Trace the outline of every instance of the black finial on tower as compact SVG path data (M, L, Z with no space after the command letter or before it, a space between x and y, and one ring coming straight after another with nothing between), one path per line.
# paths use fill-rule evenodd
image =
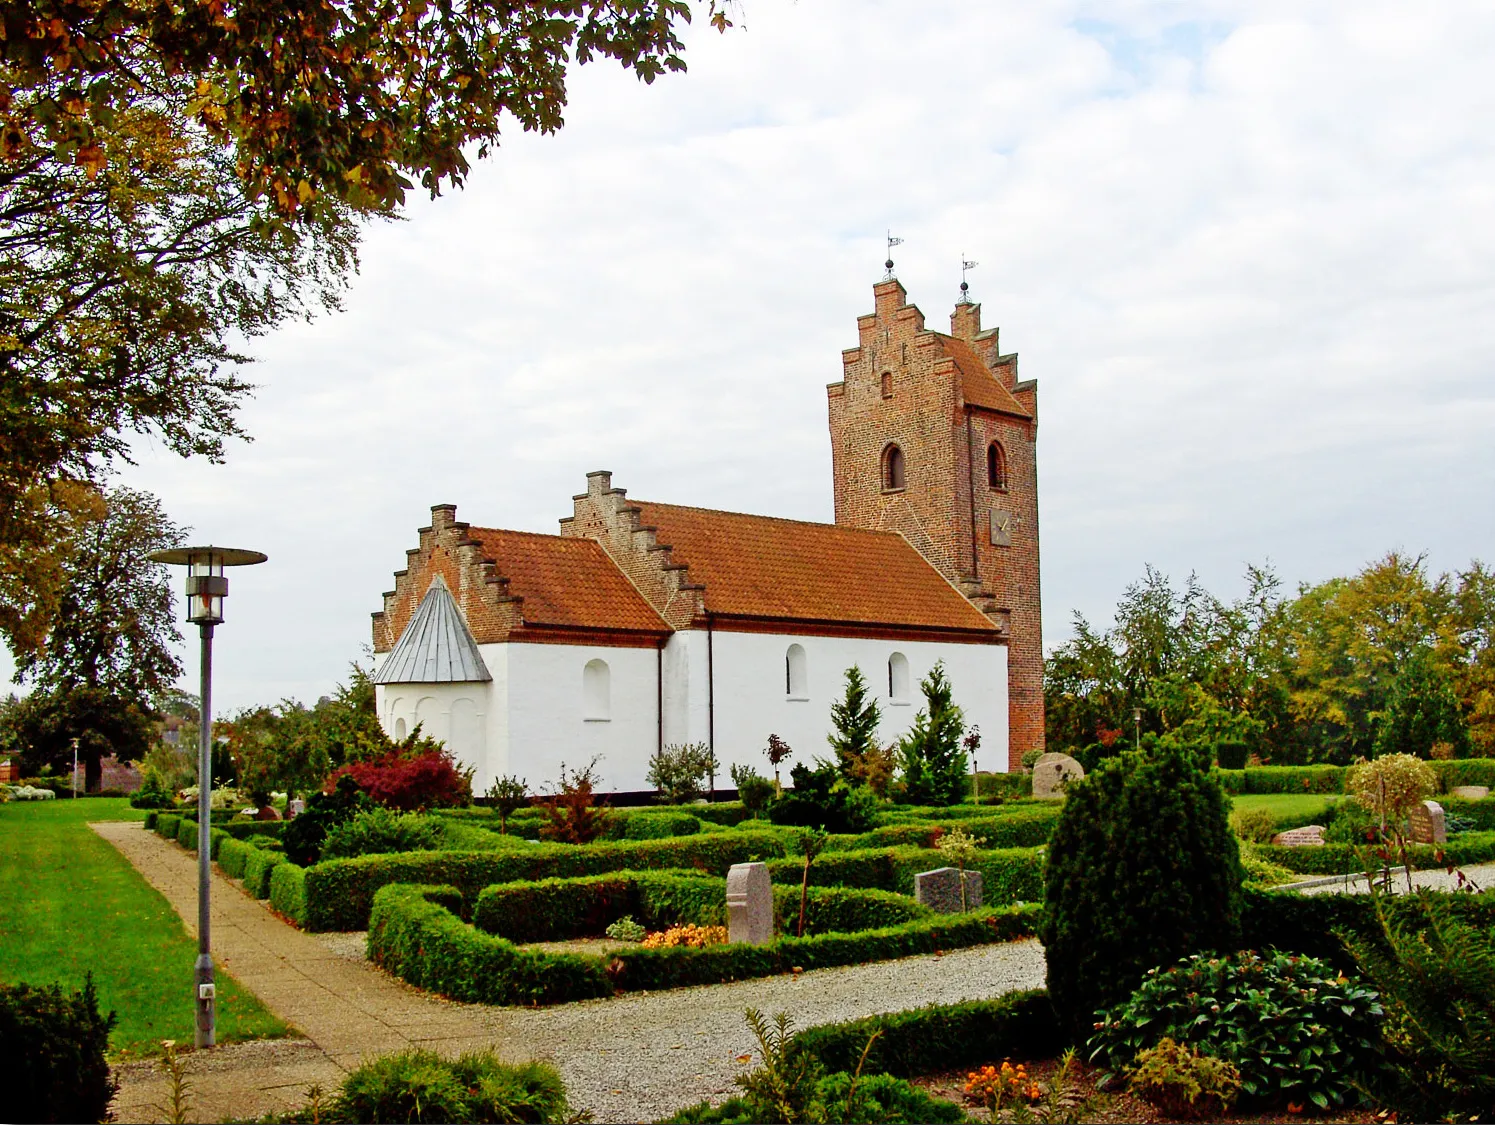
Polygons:
M976 267L979 263L975 261L964 259L962 254L961 268L962 270L962 279L959 288L961 293L958 303L963 305L971 303L968 295L969 287L966 277L967 272L971 269Z
M894 263L892 257L892 248L902 243L903 239L892 236L890 229L887 234L887 250L888 256L885 262L885 275L883 280L891 280L895 278L894 269Z

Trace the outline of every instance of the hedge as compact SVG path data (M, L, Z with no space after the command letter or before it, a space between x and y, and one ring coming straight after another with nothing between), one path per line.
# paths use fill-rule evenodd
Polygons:
M863 1073L885 1073L905 1078L996 1063L1000 1060L1046 1058L1060 1053L1065 1040L1045 989L1011 992L996 999L926 1007L808 1028L794 1037L792 1052L813 1055L827 1072L856 1071L872 1034L879 1033L866 1057Z
M602 958L568 954L552 954L520 950L508 940L486 934L461 921L450 908L464 897L456 886L394 884L383 887L375 894L369 921L368 948L370 959L384 969L414 985L458 1000L494 1004L548 1004L613 995L614 989Z
M1342 844L1327 844L1320 846L1288 846L1259 845L1255 848L1258 857L1306 876L1355 874L1365 871L1364 849ZM1413 845L1408 848L1407 859L1414 869L1438 868L1449 864L1460 866L1495 861L1495 831L1459 833L1451 837L1445 846ZM1399 866L1401 861L1398 855L1393 862Z
M288 862L283 852L254 848L246 858L243 875L244 886L256 899L266 899L270 892L271 876L273 869Z
M1495 758L1471 758L1452 760L1437 760L1430 762L1440 781L1442 792L1446 793L1452 788L1459 786L1481 785L1495 789Z
M252 844L233 838L226 838L219 846L216 860L223 874L231 878L242 879L249 852L257 850Z
M1495 830L1495 797L1476 800L1454 797L1444 796L1439 798L1439 802L1448 816L1459 816L1474 823L1476 831L1488 831Z
M170 840L176 840L178 827L183 818L179 814L162 812L158 815L153 825L153 829L158 835Z
M628 915L652 931L678 924L719 925L726 923L725 883L719 879L678 872L623 872L603 875L502 884L483 889L472 911L472 924L479 929L517 943L600 937L609 924ZM815 934L871 930L932 916L932 912L905 896L874 890L816 887L809 890L806 914L807 933ZM800 893L798 887L780 886L772 888L777 931L787 934L797 928Z
M892 891L906 895L913 895L915 874L950 865L938 851L907 846L822 853L812 864L809 881L816 886L841 886ZM1043 894L1044 849L1040 848L1018 849L982 849L969 869L981 871L983 878L983 899L986 904L1041 901ZM774 882L799 885L803 871L803 860L789 858L768 861L769 872Z
M466 901L473 902L482 889L493 884L636 869L694 869L723 878L731 865L783 855L783 842L772 833L707 833L692 837L588 845L534 844L519 850L499 852L419 852L366 856L326 861L306 869L302 923L311 931L365 929L376 890L393 882L459 886Z
M284 862L271 868L269 898L272 908L298 926L305 927L307 914L306 891L306 869L289 862Z
M1378 932L1373 903L1367 895L1347 894L1304 895L1287 891L1272 891L1247 887L1244 891L1242 921L1242 947L1257 949L1274 948L1324 958L1347 972L1356 968L1334 931L1344 930L1372 936ZM1477 894L1448 894L1439 897L1455 913L1485 930L1495 926L1495 890ZM1393 915L1402 912L1411 913L1420 910L1417 897L1395 896L1385 901Z
M1230 794L1317 793L1338 794L1343 792L1345 767L1329 765L1309 766L1264 766L1239 770L1218 769L1214 771L1225 791Z
M1055 802L1042 805L1023 805L993 814L959 818L959 826L972 835L984 839L986 846L993 849L1037 847L1046 843L1059 817L1061 805ZM920 821L899 821L856 836L832 836L829 847L839 849L851 849L905 845L930 848L940 836L954 827L948 820L943 823L931 819Z
M765 946L738 944L697 948L628 949L605 957L527 951L461 921L453 911L466 897L457 886L394 884L376 892L369 927L369 955L377 964L408 982L456 999L494 1003L555 1003L608 995L616 989L649 990L722 982L786 972L883 960L1026 937L1035 931L1039 907L1014 907L929 918L876 930L779 939Z

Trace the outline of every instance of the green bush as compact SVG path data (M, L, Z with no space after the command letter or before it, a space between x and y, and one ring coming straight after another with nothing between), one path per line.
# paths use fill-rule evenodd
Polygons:
M79 991L65 991L56 985L0 984L0 1056L5 1062L5 1115L18 1122L100 1122L109 1120L109 1104L117 1088L106 1060L109 1032L115 1021L114 1013L101 1015L91 975Z
M262 848L254 848L245 858L243 881L246 890L256 899L263 899L269 896L273 869L285 863L287 859L283 853Z
M692 869L722 878L733 864L784 855L784 842L773 833L743 831L634 842L600 843L590 845L528 844L519 850L491 853L469 852L435 852L364 856L323 862L307 869L304 893L304 926L311 931L366 929L373 897L378 889L390 883L439 883L460 886L467 901L474 901L481 890L492 884L639 869Z
M321 858L321 849L327 833L333 827L353 817L356 813L373 807L373 801L358 785L350 774L340 776L332 793L314 793L309 799L305 811L289 823L283 836L287 855L294 864L305 866L315 863Z
M928 1123L962 1122L968 1119L960 1106L933 1097L905 1080L884 1074L868 1073L854 1079L851 1073L841 1072L816 1078L804 1110L808 1115L795 1120L864 1125L913 1122ZM767 1111L761 1100L739 1094L714 1107L705 1101L688 1107L663 1120L662 1125L753 1125L786 1120Z
M305 927L307 915L306 892L306 869L287 861L271 868L269 897L272 908L299 926Z
M701 831L701 820L691 814L675 810L631 811L617 813L608 828L607 838L637 840L696 835Z
M442 824L435 819L416 813L398 813L381 806L356 812L352 817L334 824L326 830L320 853L323 859L346 858L362 855L394 853L437 849L446 841Z
M542 1063L505 1064L491 1052L470 1052L450 1061L429 1050L414 1049L368 1061L350 1073L344 1081L333 1113L342 1120L353 1122L382 1122L559 1123L572 1120L561 1075L552 1067Z
M1264 956L1248 950L1225 958L1196 954L1167 969L1150 971L1130 999L1107 1012L1089 1042L1091 1059L1119 1072L1131 1066L1138 1053L1167 1037L1188 1043L1239 1068L1242 1092L1256 1102L1285 1107L1289 1102L1311 1103L1323 1110L1359 1102L1358 1087L1369 1077L1376 1061L1381 1009L1377 994L1320 959L1276 950Z
M162 812L156 817L153 828L156 833L166 839L176 841L178 828L183 818L180 814Z
M1026 797L1031 795L1032 787L1031 773L1018 771L998 773L979 772L977 776L977 792L983 800L990 798L1007 799Z
M1096 1009L1110 1007L1129 996L1148 970L1198 950L1236 949L1244 872L1228 821L1229 805L1214 775L1201 770L1183 750L1161 744L1151 751L1128 752L1102 762L1096 771L1070 786L1051 842L1045 877L1045 912L1041 937L1046 949L1049 995L1069 1030L1077 1039L1091 1027Z
M1488 1120L1495 1116L1495 944L1488 921L1473 924L1467 909L1457 909L1469 898L1422 892L1409 902L1401 899L1394 910L1384 896L1374 895L1376 929L1368 935L1348 935L1346 943L1361 972L1379 990L1388 1015L1382 1032L1391 1065L1384 1070L1379 1102L1396 1110L1401 1120Z
M848 933L892 927L917 919L932 917L934 913L907 896L879 890L830 887L813 887L808 890L805 934L812 935L831 933ZM782 934L794 933L798 922L799 892L796 887L780 885L773 888L774 911L776 930Z
M823 763L812 769L803 764L796 764L791 771L793 788L786 790L768 806L769 819L774 825L820 828L832 833L860 833L872 828L878 806L877 798L867 789L850 787L840 780L834 765Z
M1240 840L1251 843L1269 844L1278 832L1277 819L1272 813L1264 809L1237 809L1232 811L1229 818L1231 827Z
M1477 831L1495 831L1495 797L1476 800L1447 796L1442 796L1437 800L1449 818L1458 817L1472 824Z
M1251 850L1242 850L1241 861L1246 873L1246 884L1264 887L1268 887L1295 882L1301 878L1298 874L1284 867L1261 858Z
M864 1071L911 1077L988 1063L1002 1058L1041 1058L1059 1053L1065 1040L1045 990L1006 993L995 1000L968 1001L949 1005L936 1005L809 1028L796 1036L795 1049L814 1055L828 1071L854 1070L872 1033L879 1033L868 1054Z
M517 943L567 940L601 935L609 924L627 915L637 918L647 929L663 929L675 924L722 925L725 920L725 885L721 879L674 872L642 872L624 871L602 875L508 883L486 887L478 896L472 914L474 927Z
M1323 846L1291 847L1264 845L1257 846L1256 853L1261 858L1307 876L1326 876L1363 873L1368 860L1378 869L1382 861L1366 848L1342 844L1327 844ZM1440 868L1448 865L1465 866L1495 861L1495 832L1463 832L1450 838L1446 846L1412 845L1407 848L1407 859L1414 869ZM1398 852L1390 862L1395 866L1400 866L1401 856Z
M1220 768L1228 770L1242 770L1246 768L1249 755L1249 747L1246 743L1231 741L1222 741L1215 744L1215 759Z
M970 833L983 838L989 848L1036 847L1047 843L1061 812L1061 806L1046 802L1044 805L1018 806L993 814L991 810L985 810L989 815L958 818L958 822ZM840 849L910 845L932 849L953 818L945 818L943 823L933 820L902 820L853 836L832 838L831 846Z
M1241 1088L1239 1070L1231 1064L1165 1036L1156 1044L1137 1052L1128 1076L1128 1091L1157 1108L1165 1117L1184 1120L1201 1120L1219 1117L1233 1105Z
M912 896L915 874L949 865L937 850L909 847L890 848L822 852L809 871L811 886L838 886L885 890ZM1042 901L1044 893L1044 852L1041 848L980 850L968 868L982 872L984 902L989 905L1006 903ZM773 882L798 885L803 875L803 862L794 858L767 862Z

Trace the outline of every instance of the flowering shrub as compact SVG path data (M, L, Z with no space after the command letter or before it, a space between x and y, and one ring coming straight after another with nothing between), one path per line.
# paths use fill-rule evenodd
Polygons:
M14 787L7 787L10 798L22 801L55 799L56 794L52 789L34 787L29 785L23 785Z
M1239 1071L1231 1063L1200 1053L1165 1036L1158 1044L1139 1053L1129 1075L1128 1090L1157 1108L1168 1117L1189 1120L1200 1120L1220 1116L1233 1104L1241 1088Z
M1103 1014L1090 1041L1091 1058L1117 1072L1125 1071L1141 1053L1166 1037L1189 1044L1238 1068L1244 1095L1275 1104L1310 1102L1322 1109L1358 1101L1357 1085L1376 1059L1382 1009L1377 994L1317 959L1276 951L1265 956L1249 951L1222 958L1196 954L1165 970L1152 969L1128 1001Z
M703 948L711 945L722 944L728 942L728 929L724 926L702 926L689 924L673 926L664 931L648 934L643 940L643 948L659 948L684 947Z
M1037 1102L1042 1095L1042 1088L1030 1078L1024 1064L1013 1065L1009 1062L1002 1062L1000 1069L989 1065L968 1073L965 1088L966 1100L987 1107L994 1118L1004 1105L1020 1100L1027 1103Z
M331 793L340 777L347 774L378 804L403 811L412 811L434 807L453 807L467 805L471 800L470 771L460 771L450 753L444 749L429 750L412 757L405 757L398 748L374 760L347 765L334 772L323 785L324 792Z

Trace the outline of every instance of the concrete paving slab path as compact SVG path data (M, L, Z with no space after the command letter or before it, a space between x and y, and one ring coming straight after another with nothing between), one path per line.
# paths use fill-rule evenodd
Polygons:
M344 1074L367 1056L419 1045L448 1054L490 1047L506 1060L541 1059L560 1069L574 1109L591 1111L599 1123L654 1120L702 1098L718 1101L735 1090L732 1079L747 1068L736 1060L757 1048L742 1019L745 1008L790 1012L798 1028L939 1003L991 997L1044 984L1043 948L1033 940L695 988L643 993L537 1009L505 1008L449 1002L419 991L379 971L363 958L361 934L303 934L214 869L213 916L215 961L307 1038L235 1045L185 1055L193 1090L193 1120L253 1117L303 1104L308 1084L334 1091ZM196 856L133 823L92 825L168 898L195 936ZM123 1087L114 1107L120 1122L160 1121L167 1094L165 1081L150 1062L119 1067Z

